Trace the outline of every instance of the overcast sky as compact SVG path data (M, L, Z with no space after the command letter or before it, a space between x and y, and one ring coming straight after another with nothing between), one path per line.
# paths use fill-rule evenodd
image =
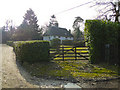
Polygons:
M30 8L34 11L37 16L38 20L38 23L40 26L45 24L50 21L49 20L51 15L55 14L60 27L66 28L68 29L72 29L72 25L75 19L75 17L79 16L85 20L86 19L94 19L97 14L95 9L94 8L90 8L91 4L90 3L86 5L82 6L78 8L61 13L59 13L63 11L79 5L92 1L95 1L93 0L1 0L0 3L1 3L0 8L0 26L1 28L4 24L5 25L6 20L13 20L14 25L18 26L19 25L21 24L23 20L23 16L25 15L27 9L28 10ZM57 14L58 12L59 14Z

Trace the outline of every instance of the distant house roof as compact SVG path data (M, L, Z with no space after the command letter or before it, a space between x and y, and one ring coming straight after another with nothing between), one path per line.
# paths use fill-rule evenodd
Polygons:
M43 36L58 36L69 37L73 37L73 35L68 31L66 30L68 29L62 28L58 28L60 27L51 26L53 27L48 27L47 31L45 32Z

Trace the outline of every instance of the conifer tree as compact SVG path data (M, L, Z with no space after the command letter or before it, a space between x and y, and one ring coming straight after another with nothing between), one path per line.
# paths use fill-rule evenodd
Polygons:
M75 22L74 20L73 26L74 32L73 30L74 41L81 41L83 37L83 34L81 30L80 32L80 23L84 21L83 20L81 17L76 17Z
M39 31L39 25L36 23L38 22L37 17L32 9L31 9L27 10L27 11L23 18L24 18L23 22L22 23L18 28L18 30L21 30L22 35L24 38L22 39L27 40L32 40L39 39L40 38L40 34L42 33L38 33ZM21 36L21 38L22 38L22 37Z

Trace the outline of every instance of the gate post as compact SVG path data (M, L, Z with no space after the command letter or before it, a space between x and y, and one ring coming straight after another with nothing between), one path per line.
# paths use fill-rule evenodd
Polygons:
M77 56L76 47L75 48L75 60L77 60Z
M64 46L62 46L62 56L64 62Z

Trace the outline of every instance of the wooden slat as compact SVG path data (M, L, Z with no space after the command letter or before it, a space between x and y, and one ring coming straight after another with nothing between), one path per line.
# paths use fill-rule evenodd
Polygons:
M75 59L64 59L64 61L75 60ZM54 61L63 61L63 59L57 59ZM76 59L78 60L89 60L87 59Z
M78 49L77 47L77 51L86 51L87 50L88 52L88 49Z
M87 49L78 49L76 48L77 51L90 51ZM69 49L64 49L64 51L71 50ZM57 51L55 50L49 50L52 51ZM62 51L62 49L58 50L61 51ZM71 47L71 49L72 49L72 48ZM74 49L73 48L73 50L74 50Z
M49 53L52 54L56 54L56 55L61 53Z
M63 56L66 57L76 57L74 56ZM81 56L75 56L78 57L83 57ZM86 57L90 57L88 56L83 56Z
M61 48L74 48L72 47L58 47Z
M80 52L83 51L88 51L88 47L84 46L86 47L71 47L67 46L69 47L65 47L61 46L63 47L59 47L59 54L55 49L51 49L50 52L50 56L53 56L53 59L59 57L63 58L59 60L88 60L87 56L88 58L89 56L90 55L86 55L84 54L89 54L89 52ZM71 59L64 59L67 57L71 58ZM80 59L80 57L82 58L84 59ZM73 58L74 56L74 59L72 59ZM70 51L70 52L69 53L69 51ZM69 57L69 55L70 55L70 56ZM72 55L72 56L71 57L71 55Z
M82 52L80 53L76 53L79 54L90 54L87 52ZM75 54L73 53L65 53L68 54Z

